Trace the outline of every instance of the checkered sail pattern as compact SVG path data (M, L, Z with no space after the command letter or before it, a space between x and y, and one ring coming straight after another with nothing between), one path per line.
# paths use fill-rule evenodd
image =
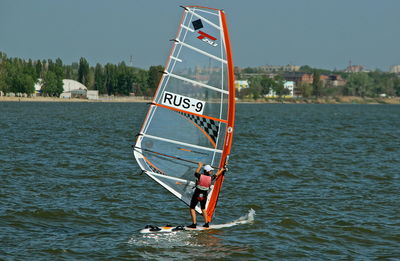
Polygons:
M165 175L165 173L164 173L150 164L149 163L149 168L150 168L152 172Z
M218 135L219 131L219 127L218 126L214 120L200 117L195 115L178 112L182 115L186 117L205 131L215 143L217 142Z

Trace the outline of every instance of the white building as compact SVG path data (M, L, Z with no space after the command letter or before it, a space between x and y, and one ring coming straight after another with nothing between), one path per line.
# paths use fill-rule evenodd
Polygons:
M392 66L390 71L391 73L395 73L399 74L400 72L400 65L396 65Z
M98 90L87 90L87 99L92 100L97 100L99 99L99 95Z
M285 97L292 97L294 96L294 92L295 82L293 81L285 81L284 84L284 88L289 90L289 94L282 96ZM270 89L269 93L266 95L264 96L273 98L277 96L276 92L272 89Z
M248 88L249 88L249 84L247 80L235 80L234 86L235 84L235 90L236 88L239 92L241 89Z
M289 90L289 94L286 96L293 97L294 95L294 90L295 82L293 81L286 81L284 84L284 88L288 89Z
M63 89L64 89L63 93L60 94L60 98L71 98L75 96L86 96L87 88L87 87L83 85L83 84L77 81L69 79L63 79Z
M43 79L39 78L35 84L34 86L35 90L34 95L35 96L41 92L41 89L43 85Z

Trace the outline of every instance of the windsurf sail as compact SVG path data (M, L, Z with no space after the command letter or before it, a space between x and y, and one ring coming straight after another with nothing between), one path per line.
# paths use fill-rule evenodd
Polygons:
M189 206L195 185L194 171L197 167L197 161L219 168L225 167L230 154L234 127L235 108L234 69L228 30L224 11L217 9L195 6L183 6L183 13L176 36L172 41L172 48L156 92L134 146L134 154L137 162L144 173L185 203ZM210 191L206 207L209 222L212 219L225 175L219 175ZM201 213L200 207L196 207L196 211Z

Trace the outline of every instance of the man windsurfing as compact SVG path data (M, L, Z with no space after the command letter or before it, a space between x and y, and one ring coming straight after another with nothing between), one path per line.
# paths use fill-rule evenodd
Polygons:
M207 214L205 209L207 200L208 192L211 186L213 180L214 180L220 175L224 172L224 168L219 169L216 174L213 175L212 171L215 170L210 165L206 165L203 167L203 163L199 162L196 170L194 174L197 180L196 183L196 188L193 194L190 204L190 212L192 220L192 224L186 227L191 228L196 228L197 224L195 207L200 201L200 205L205 222L204 227L210 227L207 219ZM200 173L202 166L203 168L203 173Z

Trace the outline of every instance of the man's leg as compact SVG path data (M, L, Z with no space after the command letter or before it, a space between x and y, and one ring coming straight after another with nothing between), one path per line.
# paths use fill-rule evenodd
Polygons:
M190 208L190 212L192 220L192 223L195 224L196 224L196 212L194 208Z
M205 209L202 209L202 213L204 218L204 222L207 223L208 223L207 218L207 213Z

